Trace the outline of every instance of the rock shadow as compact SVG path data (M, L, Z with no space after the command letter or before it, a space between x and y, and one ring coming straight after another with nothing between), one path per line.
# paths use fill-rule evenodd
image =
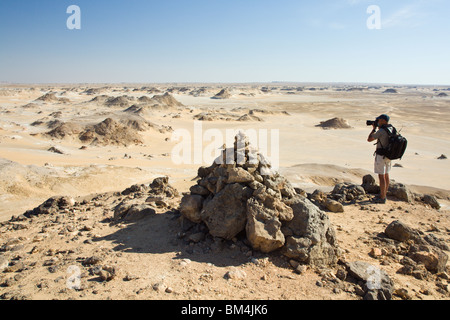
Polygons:
M251 249L242 240L246 237L239 235L236 242L221 239L213 237L203 229L201 225L194 225L188 233L183 232L180 219L181 215L176 211L170 210L164 213L152 214L137 221L127 223L123 222L119 223L111 222L111 225L115 225L120 226L118 230L110 234L103 237L96 238L94 242L98 242L106 241L115 245L113 250L120 252L146 254L158 254L173 253L175 257L172 259L187 259L198 262L209 263L219 267L238 266L251 262L252 258L262 258L272 256L253 251L251 255L248 253ZM203 234L202 239L192 241L189 235L194 234Z

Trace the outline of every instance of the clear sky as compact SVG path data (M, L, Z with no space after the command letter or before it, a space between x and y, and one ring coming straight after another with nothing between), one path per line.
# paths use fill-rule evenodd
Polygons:
M349 82L450 85L450 1L445 0L236 0L22 0L0 0L0 81L22 83L137 82L258 82L281 81L306 82ZM78 5L81 10L81 30L68 30L66 23L70 15L66 11L69 5ZM368 29L367 20L372 16L366 12L370 4L380 7L381 29Z

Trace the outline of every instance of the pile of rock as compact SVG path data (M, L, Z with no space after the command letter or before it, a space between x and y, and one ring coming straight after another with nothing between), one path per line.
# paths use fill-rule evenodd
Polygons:
M439 239L432 234L427 234L425 237L421 232L410 227L400 221L394 221L387 226L384 233L389 239L394 240L393 244L401 243L398 250L395 250L398 255L403 257L399 260L403 267L397 272L399 273L411 275L419 279L423 279L428 277L428 272L436 274L442 273L446 271L446 266L448 259L448 255L443 251L450 251L449 247L444 241Z
M158 208L170 208L169 201L179 195L177 190L169 184L168 177L160 177L153 180L153 182L149 185L144 184L134 185L121 192L121 195L128 196L128 197L121 201L114 209L114 221L117 222L119 221L130 222L136 221L149 216L156 214ZM143 198L146 198L145 202L142 201Z
M312 193L306 194L309 200L310 200L318 207L331 212L344 212L344 205L347 203L353 204L357 201L363 201L370 199L370 195L380 194L380 188L373 176L369 174L363 177L363 180L361 185L346 182L336 184L333 190L328 193L318 190L316 190ZM436 196L428 194L420 194L412 192L406 185L392 181L391 181L387 196L395 197L396 199L410 203L414 201L420 202L433 208L439 210L441 206Z
M337 246L335 232L329 220L328 216L304 196L298 194L289 182L272 169L271 165L263 155L251 147L246 136L240 133L235 138L234 148L224 148L221 154L210 167L199 167L197 184L190 188L190 193L183 196L180 206L180 211L184 218L198 224L204 224L211 236L230 240L244 234L246 239L253 249L266 253L281 249L285 255L300 262L315 265L327 265L336 264L339 250Z
M59 197L54 197L50 198L37 207L31 210L26 211L23 215L27 218L44 214L45 215L53 215L74 205L76 201L72 197L63 196Z
M437 199L436 196L428 194L420 194L412 192L406 185L392 181L391 181L388 192L388 196L394 197L401 201L409 202L418 201L423 203L437 210L438 210L442 207ZM375 178L371 175L367 175L363 177L363 182L361 186L367 194L379 194L380 188L376 183Z

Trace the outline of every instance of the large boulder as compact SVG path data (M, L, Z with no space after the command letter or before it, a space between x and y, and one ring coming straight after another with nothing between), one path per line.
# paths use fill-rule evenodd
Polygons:
M305 197L298 196L285 202L293 209L294 218L283 227L283 232L286 237L286 243L284 251L284 255L303 263L315 265L331 265L337 262L339 251L337 245L335 230L326 214Z
M193 194L191 195L186 195L182 198L179 210L184 217L192 221L192 222L199 223L202 221L200 213L202 208L203 202L203 197L199 195Z
M147 217L155 214L156 213L155 209L148 205L144 204L130 203L122 202L114 208L114 220L116 221L133 222Z
M242 168L239 167L233 168L232 167L228 169L228 178L227 183L249 183L255 180L255 178L247 171Z
M247 205L247 220L246 229L247 237L253 248L262 252L267 253L271 252L282 247L285 242L285 238L281 230L282 223L278 217L279 216L275 210L265 207L263 203L253 198L248 200Z
M422 243L419 233L402 222L397 220L391 223L387 226L385 230L385 234L390 238L401 242L405 242L411 239L417 242Z
M376 194L380 193L380 189L379 185L376 184L376 180L375 179L372 175L369 174L363 177L362 186L366 193L371 194Z
M388 194L388 195L396 197L399 200L407 202L412 202L413 198L414 200L414 195L409 189L406 185L399 183L391 182L389 187Z
M385 271L377 267L365 262L359 261L355 261L346 263L347 273L348 271L348 276L352 277L358 281L363 281L364 299L367 300L391 300L394 287L393 282Z
M229 240L233 238L239 233L245 229L246 221L247 217L246 212L246 203L254 191L249 188L241 185L241 184L236 183L227 185L211 199L205 201L201 213L200 212L201 219L207 226L211 235Z
M430 205L433 208L437 210L439 210L441 207L437 199L434 195L431 195L425 194L422 198L421 200L426 204Z
M329 211L337 213L341 213L344 212L344 206L339 202L331 199L327 199L324 203L324 205Z
M170 198L174 198L172 197L178 196L178 191L173 187L169 184L169 177L165 176L163 177L159 177L154 179L150 185L151 190L150 188L149 194L154 195L164 196Z
M416 262L423 264L428 271L435 273L445 272L448 259L447 254L443 252L440 248L434 246L428 245L417 245L411 247L409 251L409 257Z

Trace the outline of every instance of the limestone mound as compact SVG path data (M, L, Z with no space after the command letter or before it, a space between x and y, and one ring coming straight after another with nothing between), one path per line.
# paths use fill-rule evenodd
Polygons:
M59 98L53 93L48 93L36 99L35 101L40 102L55 102L66 103L70 102L70 100L66 98Z
M231 98L231 94L228 88L224 88L226 89L223 89L218 93L214 96L210 98L212 99L227 99Z
M156 95L151 98L150 101L155 104L168 107L183 107L184 105L180 102L175 99L172 95L166 92L164 95Z
M44 134L44 135L49 137L58 139L62 139L73 136L79 135L83 130L82 126L76 123L70 122L58 122L54 128L48 132Z
M156 110L165 110L168 108L185 107L182 103L176 100L173 96L168 93L163 94L165 95L156 95L151 98L147 96L142 96L138 99L138 103L131 106L124 110L124 112L134 114L140 115L142 116L151 115L151 111Z
M348 129L352 127L348 124L347 120L340 118L337 117L326 121L321 122L318 126L317 124L316 127L321 127L324 129Z
M396 94L399 92L395 89L387 89L382 93L387 94Z
M104 105L110 107L125 107L129 106L130 102L134 100L134 98L123 95L125 96L114 97L110 97L105 100Z
M137 132L138 130L129 126L120 123L116 121L111 118L108 118L103 121L97 124L88 127L79 135L79 139L84 143L90 143L96 145L122 145L126 146L132 144L142 144L143 142L142 138Z

